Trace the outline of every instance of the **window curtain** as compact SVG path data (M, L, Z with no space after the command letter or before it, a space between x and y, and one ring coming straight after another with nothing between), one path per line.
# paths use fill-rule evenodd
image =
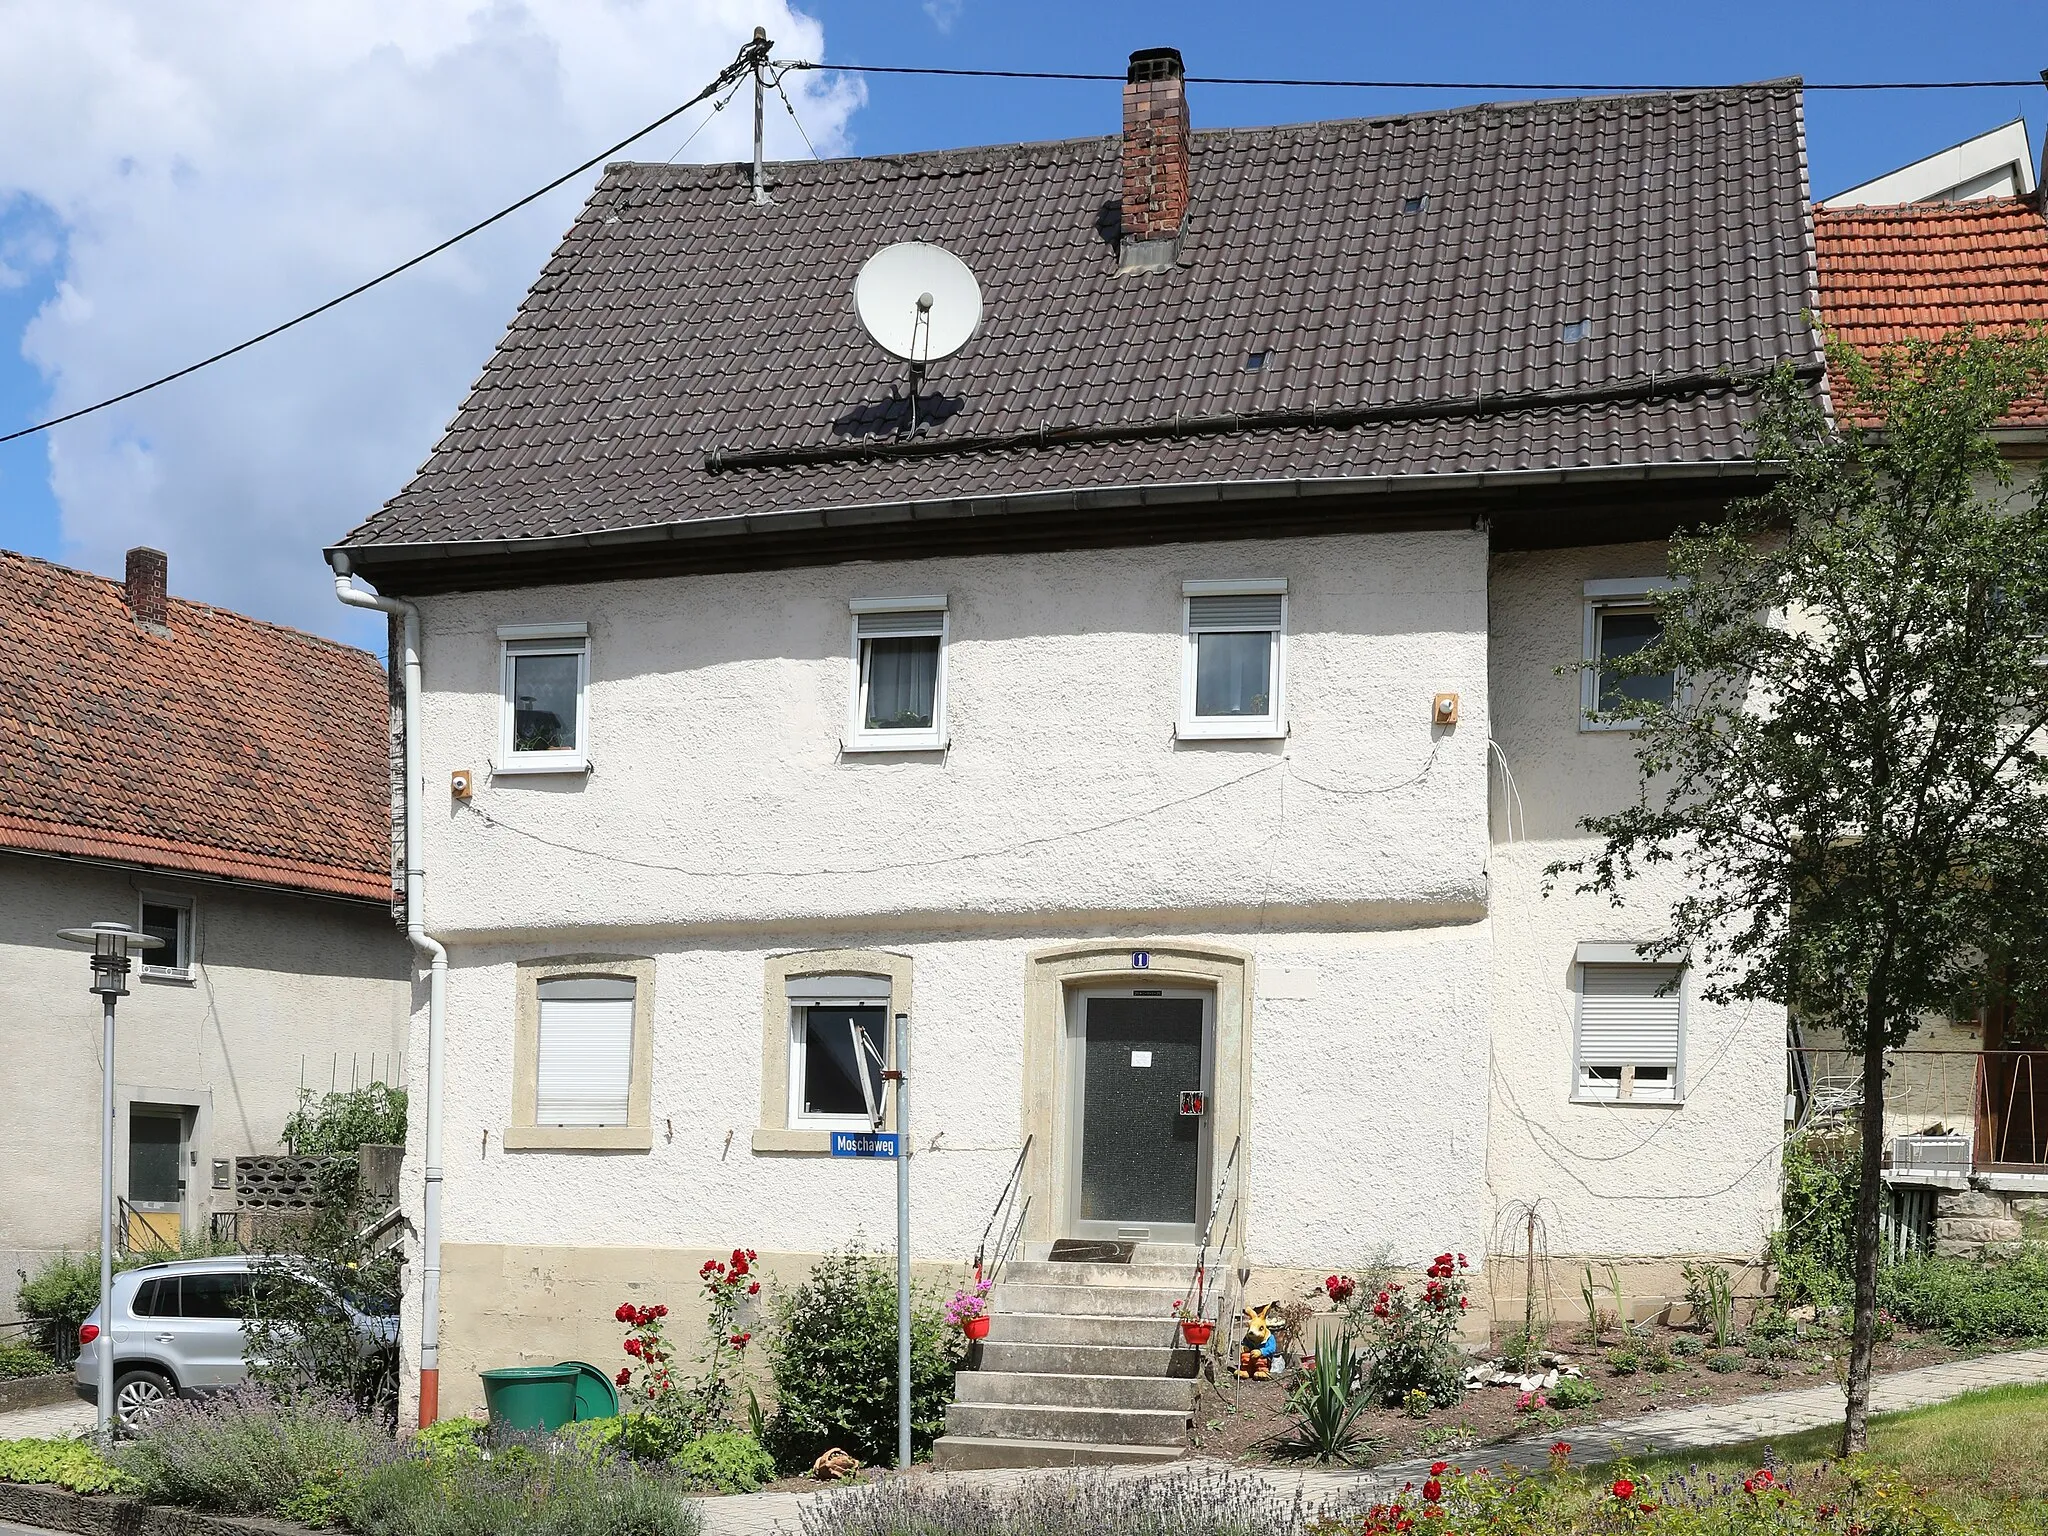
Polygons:
M940 639L934 636L871 639L867 641L867 702L865 724L869 729L929 729L933 722Z

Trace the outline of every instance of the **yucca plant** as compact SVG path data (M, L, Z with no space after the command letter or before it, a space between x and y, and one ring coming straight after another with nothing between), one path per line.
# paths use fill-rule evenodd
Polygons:
M1304 1373L1288 1404L1296 1419L1292 1431L1276 1445L1281 1454L1324 1463L1353 1463L1368 1444L1358 1422L1372 1398L1359 1380L1359 1350L1353 1335L1347 1332L1317 1350L1313 1366Z

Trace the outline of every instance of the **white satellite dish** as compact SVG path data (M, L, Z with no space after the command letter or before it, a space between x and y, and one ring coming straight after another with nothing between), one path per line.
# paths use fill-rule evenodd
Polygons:
M938 246L921 242L901 242L885 247L866 260L857 277L854 296L859 319L873 340L885 351L920 372L925 364L956 354L977 332L982 317L981 290L971 271L960 259Z

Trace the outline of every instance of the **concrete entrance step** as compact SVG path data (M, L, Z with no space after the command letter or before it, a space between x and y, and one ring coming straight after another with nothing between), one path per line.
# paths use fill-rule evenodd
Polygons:
M1191 1348L1170 1347L1004 1342L991 1339L983 1344L978 1370L1001 1373L1107 1375L1158 1379L1171 1378L1193 1379L1199 1370L1199 1353Z
M1184 1442L1190 1412L1185 1409L1155 1409L1053 1406L1034 1404L977 1403L956 1401L946 1411L946 1438L958 1435L987 1438L1092 1442L1107 1445L1157 1445L1179 1450Z
M1016 1373L984 1369L959 1373L956 1380L957 1403L1026 1405L1036 1407L1106 1408L1175 1411L1184 1418L1192 1410L1195 1382L1190 1378L1146 1377L1119 1375Z
M1135 1286L1168 1289L1180 1295L1192 1287L1194 1261L1191 1256L1186 1264L1154 1262L1122 1264L1077 1263L1036 1260L1011 1260L1000 1269L999 1283L1113 1287Z
M1171 1349L1180 1339L1178 1327L1170 1316L1103 1315L1079 1312L1037 1313L998 1310L991 1315L990 1343L1131 1346Z
M1172 1307L1185 1295L1181 1289L1121 1285L1013 1283L1007 1276L992 1291L988 1304L992 1313L1070 1314L1146 1318L1173 1324L1178 1318Z
M933 1465L941 1470L967 1470L1097 1465L1168 1464L1181 1459L1179 1446L1119 1445L1051 1440L1028 1440L948 1434L933 1444Z

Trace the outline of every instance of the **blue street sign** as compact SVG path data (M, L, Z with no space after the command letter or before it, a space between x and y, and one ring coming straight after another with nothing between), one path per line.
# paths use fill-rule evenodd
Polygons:
M853 1157L895 1159L898 1155L898 1137L896 1133L869 1133L836 1131L831 1133L830 1152L833 1157Z

